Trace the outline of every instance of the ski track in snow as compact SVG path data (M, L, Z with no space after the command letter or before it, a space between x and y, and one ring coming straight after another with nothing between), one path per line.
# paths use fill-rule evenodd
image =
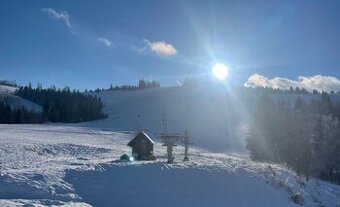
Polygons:
M92 128L62 125L0 125L0 206L133 206L141 204L145 206L160 206L163 202L165 206L297 206L289 198L292 194L301 193L305 199L304 206L339 206L340 187L314 178L307 182L285 167L277 165L252 162L247 156L235 154L219 154L196 148L190 148L190 162L182 162L183 154L183 147L179 146L175 148L174 154L176 158L175 163L171 165L166 164L166 149L156 139L155 154L158 158L155 162L145 161L124 163L117 161L121 155L132 151L126 145L133 136L132 132L117 132Z

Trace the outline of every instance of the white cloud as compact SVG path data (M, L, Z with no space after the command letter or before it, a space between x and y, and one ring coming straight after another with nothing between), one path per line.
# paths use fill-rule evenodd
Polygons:
M72 26L70 20L70 16L67 12L62 10L58 11L52 8L43 8L40 10L48 15L48 17L49 17L56 20L60 20L64 21L67 26L67 27L72 28Z
M99 42L109 47L112 45L112 42L108 39L100 37L98 39Z
M164 41L152 42L148 40L144 39L144 40L147 44L147 45L151 52L153 52L157 54L164 55L168 56L177 54L177 49L171 44L167 43Z
M297 87L304 88L307 90L311 91L315 89L319 91L325 91L329 92L333 90L334 91L340 91L340 80L335 77L318 75L307 77L303 76L299 76L297 80L293 80L285 78L277 77L270 79L262 75L256 74L252 74L244 84L245 87L262 87L277 88L286 90L290 88L291 87Z

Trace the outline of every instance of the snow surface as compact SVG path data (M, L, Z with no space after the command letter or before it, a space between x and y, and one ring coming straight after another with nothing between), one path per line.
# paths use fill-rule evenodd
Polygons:
M147 129L154 134L159 134L161 130L163 116L167 121L168 127L168 131L181 133L183 134L186 124L192 142L197 146L216 152L244 152L245 140L247 129L247 124L254 111L261 93L240 88L236 88L230 89L224 85L214 84L195 87L170 87L141 90L127 91L106 91L96 94L101 98L104 103L104 112L110 116L106 120L84 123L80 125L115 130L127 130L132 131L142 128ZM278 99L282 99L292 104L299 95L293 94L273 94L274 98ZM321 95L305 94L300 96L306 100L319 99ZM340 101L340 96L333 93L332 98L335 102Z
M64 125L60 124L30 125L0 125L0 206L163 206L286 206L299 206L292 201L291 196L300 195L304 198L303 206L314 207L340 207L340 187L317 179L305 180L284 166L253 162L243 152L247 121L256 104L259 94L245 94L240 91L231 92L224 87L213 85L209 87L192 89L176 87L131 91L106 91L98 94L104 102L104 110L109 115L107 119L85 123ZM190 138L194 144L190 149L190 162L182 162L184 148L180 145L175 148L175 164L170 165L166 164L166 150L157 137L161 127L162 113L166 117L169 131L182 133L187 122ZM129 162L119 162L119 157L124 154L131 154L131 149L126 145L133 138L135 129L148 129L148 133L155 142L155 155L159 158L155 161ZM26 106L41 110L40 106L4 92L2 97L17 99Z
M13 93L18 89L17 87L9 86L0 84L0 93L12 94Z
M155 155L159 158L155 161L118 162L119 157L123 154L132 152L130 148L126 145L133 136L133 132L117 132L95 128L63 125L0 125L0 206L137 206L270 206L298 206L289 198L295 194L301 194L304 198L304 206L339 206L340 187L314 178L307 182L285 167L269 164L252 162L247 156L235 154L225 154L214 153L198 148L190 148L190 162L182 162L184 148L180 146L175 148L175 164L171 165L166 164L166 151L159 141L155 139Z
M186 124L192 140L196 146L203 147L216 152L235 151L240 151L244 150L245 124L249 116L248 107L241 103L251 103L251 101L245 100L243 96L238 96L234 93L228 93L222 85L216 85L209 87L196 88L174 87L170 87L130 91L105 91L98 94L104 102L104 112L110 116L106 120L84 123L81 125L115 130L127 130L132 131L142 128L147 129L154 134L159 134L161 130L163 116L165 117L168 127L168 131L181 133L183 134Z
M0 92L0 100L5 100L6 103L10 105L12 109L18 109L24 107L30 111L33 111L37 113L41 113L43 109L41 108L43 107L35 103L17 96L10 94L1 94Z
M38 113L42 112L42 106L28 100L22 98L13 94L18 89L15 87L3 85L0 85L0 100L3 100L13 108L11 109L18 109L24 107L30 111L33 111Z

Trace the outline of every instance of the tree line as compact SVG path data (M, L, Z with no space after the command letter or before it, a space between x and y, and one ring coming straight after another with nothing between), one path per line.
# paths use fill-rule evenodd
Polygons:
M29 110L25 107L16 108L12 108L11 106L6 99L7 98L3 98L0 102L0 124L12 124L31 123L38 123L42 122L42 117L41 113L37 113Z
M291 86L287 89L274 88L270 87L263 87L249 88L250 90L254 90L260 92L260 93L273 94L301 94L299 95L308 94L321 94L326 92L321 92L315 89L308 91L307 89L299 87L295 87L295 88ZM330 94L340 94L340 91L333 91L333 90L328 93Z
M29 86L20 87L16 92L16 95L36 103L42 106L43 110L42 114L41 121L60 122L72 122L70 123L78 122L95 120L104 118L107 116L102 112L103 104L100 98L94 95L82 93L74 90L72 92L68 86L63 89L56 89L55 87L51 87L46 89L42 88L40 84L37 88L33 88L30 83Z
M17 81L4 80L0 80L0 85L4 85L8 86L17 87L18 86L16 82Z
M296 98L294 104L276 100L268 95L264 95L260 100L249 127L249 132L246 140L248 149L253 160L280 163L284 163L293 168L297 173L305 175L307 179L311 176L317 177L322 179L340 183L340 103L332 103L330 96L326 93L322 93L320 99L308 101L303 100L300 96Z
M161 86L159 81L154 80L150 80L150 81L142 79L140 79L138 83L138 85L126 85L114 86L112 83L108 89L100 88L95 89L94 91L90 90L91 91L86 90L85 92L96 92L96 93L104 91L122 90L128 91L131 90L137 90L153 88L158 88Z

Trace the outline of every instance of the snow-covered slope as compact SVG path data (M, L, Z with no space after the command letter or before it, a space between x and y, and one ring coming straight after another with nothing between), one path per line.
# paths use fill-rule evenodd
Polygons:
M218 152L227 151L236 151L243 150L244 143L245 121L248 117L249 113L247 107L243 104L250 102L247 100L239 100L245 98L242 96L238 96L234 93L230 93L220 85L215 85L211 87L193 88L173 87L131 91L107 91L99 93L104 103L104 111L109 115L108 119L83 124L82 125L117 130L135 130L141 128L147 129L157 136L160 133L163 116L167 119L168 131L183 133L187 122L189 134L195 145L201 147Z
M181 162L183 147L179 146L175 148L176 163L172 165L165 164L165 150L160 142L156 142L155 153L158 158L156 161L123 163L117 161L122 154L131 152L126 145L133 135L129 133L122 133L85 127L74 127L62 125L0 125L0 206L61 206L137 206L230 206L298 206L289 197L300 194L304 199L303 206L311 207L316 206L334 207L339 206L340 187L319 180L313 179L307 182L288 169L275 165L253 162L246 156L212 153L196 148L190 150L190 162Z
M39 105L35 103L25 99L21 98L21 97L10 94L1 94L0 92L0 100L4 100L6 103L10 105L12 109L16 109L24 107L25 108L29 110L29 111L33 111L38 113L42 112L42 106Z
M142 128L150 130L154 134L158 135L161 129L163 116L167 121L169 131L183 133L187 122L189 134L196 146L205 148L216 152L235 151L243 151L247 128L247 124L250 117L254 111L258 100L262 96L260 92L236 88L231 89L223 85L214 84L197 87L172 87L130 91L105 91L98 94L103 100L105 113L109 115L108 119L83 124L82 125L117 130L134 130ZM273 94L272 97L293 103L299 95L290 94ZM319 99L320 95L305 94L300 96L306 100ZM334 94L331 99L336 102L340 101L340 96Z
M35 103L17 96L13 94L18 89L15 87L3 85L0 85L0 100L3 101L3 100L13 108L11 109L16 109L24 107L28 109L29 111L33 111L38 113L42 112L42 107L39 105Z
M0 94L10 94L14 93L17 89L17 87L9 86L0 84Z
M0 125L0 206L154 206L298 206L290 197L300 198L303 206L314 207L340 207L340 187L314 178L307 182L287 168L277 165L253 162L245 155L215 152L234 151L242 149L247 120L256 102L254 96L236 91L232 92L216 85L209 88L193 89L175 87L133 91L107 91L99 94L104 102L108 119L85 123L65 125ZM165 149L157 138L160 129L163 112L171 131L183 132L187 120L190 137L194 143L190 150L190 162L180 162L183 157L183 146L175 147L176 164L170 165L166 164ZM126 145L134 135L132 131L139 128L147 128L156 142L154 150L157 157L157 161L123 163L117 161L122 154L129 153L131 149Z

